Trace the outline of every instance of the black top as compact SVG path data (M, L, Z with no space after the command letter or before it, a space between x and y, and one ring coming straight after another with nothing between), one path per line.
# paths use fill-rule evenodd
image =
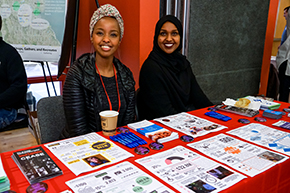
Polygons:
M26 73L21 56L19 54L15 48L3 41L2 37L0 37L0 109L5 108L13 108L17 109L23 107L26 98L27 84L27 78Z
M175 16L167 15L160 19L156 24L153 49L144 63L141 69L139 79L139 84L140 90L138 96L138 108L140 119L151 119L188 111L213 105L202 91L193 73L189 62L184 55L180 54L179 52L181 48L182 36L182 26L180 22ZM176 26L180 36L180 45L173 53L169 54L165 53L158 45L158 35L163 24L168 21Z
M111 77L106 77L102 76L102 79L104 83L106 91L107 91L112 106L112 110L118 111L119 105L119 101L117 89L116 84L115 76ZM126 103L125 97L122 89L119 89L120 96L120 100L121 104L118 118L118 122L117 125L121 125L122 127L123 120L125 113L127 104ZM101 111L105 110L109 110L110 108L109 102L106 94L104 89L102 93L101 91L101 97L103 102L102 104ZM117 73L117 76L118 86L121 85L121 82L119 73ZM99 87L103 87L100 79L98 75L97 77L98 85Z

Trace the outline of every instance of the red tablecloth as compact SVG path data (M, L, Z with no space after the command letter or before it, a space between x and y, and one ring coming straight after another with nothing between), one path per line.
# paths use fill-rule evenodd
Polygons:
M277 165L262 173L254 177L246 176L248 177L235 185L223 191L225 193L261 193L283 193L290 192L290 158L282 163ZM11 156L14 151L3 153L1 154L3 165L11 184L11 190L15 191L18 193L22 193L26 192L26 188L30 185L20 170L11 157ZM228 128L221 131L211 133L207 135L195 138L195 142L221 133L225 133L230 130L243 126L245 125L238 122L238 119L243 118L249 119L253 123L257 123L254 119L254 117L248 117L238 115L221 111L219 112L232 118L232 120L225 122L203 115L208 111L206 107L205 109L196 110L188 113L190 113L197 116L227 126ZM44 182L48 184L48 193L53 193L60 192L71 189L64 183L77 177L60 161L47 149L43 146L46 151L63 171L63 175L44 181ZM119 144L118 145L135 155L135 157L129 158L127 160L154 177L159 180L159 178L141 166L137 164L134 160L144 157L141 155L137 155L133 149L129 149ZM173 141L164 143L163 151L179 145L189 148L186 142L181 141L179 138ZM271 125L279 120L273 119L267 119L267 121L262 124L288 132L290 131L285 129L281 129ZM287 103L282 103L280 108L278 110L282 111L282 110L290 105ZM290 118L286 114L280 119L290 122ZM150 155L160 152L162 150L150 150L149 156ZM161 180L160 181L177 192L174 188ZM148 144L152 142L144 137L141 138L147 140ZM262 110L260 114L255 117L262 117ZM100 170L112 166L112 165L98 169ZM203 154L193 149L190 149L202 155ZM185 134L179 133L180 137ZM80 175L81 176L89 173L85 173ZM165 127L173 131L171 128ZM155 122L155 123L160 125L159 123Z

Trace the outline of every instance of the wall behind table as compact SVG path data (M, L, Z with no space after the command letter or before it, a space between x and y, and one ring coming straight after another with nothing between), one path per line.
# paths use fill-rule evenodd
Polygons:
M153 44L153 37L155 24L158 20L159 14L159 1L153 0L113 0L107 1L103 0L99 0L100 6L108 3L114 5L118 9L122 16L124 21L124 36L117 52L116 57L120 59L124 64L130 68L133 73L134 78L136 82L136 88L138 88L138 83L140 67L148 55L152 48ZM77 49L76 56L77 58L83 54L83 53L92 52L93 48L90 41L89 30L89 25L90 19L94 11L97 9L95 1L80 0L79 19L78 28L77 45Z
M212 102L219 103L228 97L235 98L251 95L258 94L265 38L269 5L269 0L256 0L232 1L228 0L224 1L198 0L191 2L189 46L189 51L188 58L191 62L193 71L200 85Z

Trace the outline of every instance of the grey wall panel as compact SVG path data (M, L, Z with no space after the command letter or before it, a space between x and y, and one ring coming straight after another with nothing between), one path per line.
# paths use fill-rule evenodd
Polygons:
M260 74L262 62L267 21L269 5L269 0L248 0L236 1L224 0L220 1L208 0L194 0L190 2L189 46L187 59L191 62L193 71L202 88L212 102L219 103L226 98L236 98L248 95L258 94L259 88Z

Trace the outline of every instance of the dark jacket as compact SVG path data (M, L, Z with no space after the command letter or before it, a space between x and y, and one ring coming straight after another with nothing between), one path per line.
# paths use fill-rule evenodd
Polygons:
M25 70L22 59L16 49L2 40L2 37L0 37L0 109L5 108L13 108L17 109L23 107L25 103L27 87L27 78Z
M63 90L63 99L65 114L67 122L67 127L62 131L61 138L71 137L93 132L101 131L101 126L99 114L103 102L101 97L102 87L96 84L96 77L99 75L96 73L95 60L95 54L84 54L72 65L67 75ZM135 120L135 82L132 73L129 68L124 65L115 57L113 62L118 73L121 79L121 85L119 85L119 89L123 91L127 105L125 114L123 120L119 126L123 126Z
M139 85L140 89L137 100L138 102L138 110L140 119L147 119L149 120L166 116L176 114L182 112L186 112L206 107L213 105L204 93L200 87L189 65L185 69L175 73L165 66L159 64L155 61L149 58L148 57L142 66L140 73L139 80ZM181 92L182 85L188 85L188 95ZM189 80L181 85L177 80L181 80L181 77ZM180 85L180 89L179 89L178 85Z

